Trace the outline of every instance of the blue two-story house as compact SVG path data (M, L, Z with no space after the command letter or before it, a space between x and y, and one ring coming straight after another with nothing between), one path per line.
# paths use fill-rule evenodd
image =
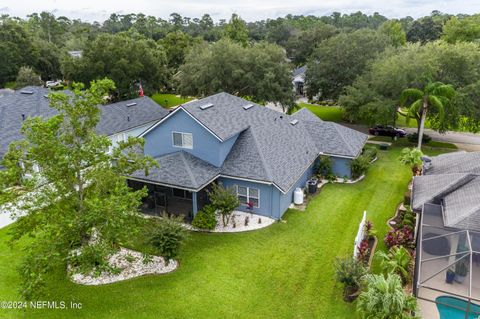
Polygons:
M144 153L153 157L160 164L146 175L139 171L129 177L129 182L132 187L148 186L149 195L144 204L144 209L165 210L174 213L181 213L192 218L208 201L208 188L213 181L234 189L241 204L238 210L246 210L251 202L255 213L276 219L280 219L293 200L293 192L295 188L304 186L309 177L314 174L314 165L320 155L329 155L333 160L333 172L339 176L350 176L349 162L360 155L367 137L366 135L334 123L322 121L307 109L303 109L292 115L283 114L235 96L224 93L220 93L215 95L181 105L140 135L145 139Z

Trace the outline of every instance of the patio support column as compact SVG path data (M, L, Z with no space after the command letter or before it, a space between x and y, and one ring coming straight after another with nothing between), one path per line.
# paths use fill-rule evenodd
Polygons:
M198 210L197 207L197 192L192 192L192 208L193 216L196 216Z

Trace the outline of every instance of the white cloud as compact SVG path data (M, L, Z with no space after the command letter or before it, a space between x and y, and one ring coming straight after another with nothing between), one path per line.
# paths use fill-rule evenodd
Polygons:
M480 1L476 0L392 0L388 1L376 0L365 0L361 1L349 0L247 0L240 1L214 0L138 0L134 1L126 0L83 0L76 2L69 0L1 0L1 12L16 16L24 17L33 12L49 11L59 15L64 15L71 18L79 18L90 21L101 21L107 18L111 12L124 13L136 13L141 12L148 15L152 15L166 19L173 12L177 12L183 16L198 17L205 13L210 13L213 18L217 20L223 18L228 19L232 13L236 13L249 21L270 18L274 18L288 14L301 14L328 15L335 11L346 13L356 12L360 10L366 13L378 12L389 17L401 17L409 15L415 17L427 15L433 10L437 10L451 14L464 13L470 14L480 12Z

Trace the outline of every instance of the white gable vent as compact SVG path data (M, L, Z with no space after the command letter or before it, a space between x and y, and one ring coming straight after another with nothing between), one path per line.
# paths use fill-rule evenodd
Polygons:
M137 105L137 103L136 102L132 102L125 105L128 107L131 107Z
M33 91L29 90L23 90L19 93L24 94L29 94L30 95L34 93Z
M295 125L298 124L299 120L298 122L298 119L295 119L290 122L291 125Z
M205 110L214 106L212 103L207 103L209 104L201 105L200 108L201 110Z
M255 105L251 104L246 104L248 105L244 105L243 107L246 111L247 110L253 107Z

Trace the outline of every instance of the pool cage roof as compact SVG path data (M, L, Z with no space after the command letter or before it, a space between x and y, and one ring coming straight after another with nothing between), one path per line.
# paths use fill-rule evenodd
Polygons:
M444 214L442 205L430 204L425 204L422 210L421 221L418 234L417 245L417 265L415 274L416 292L417 298L436 303L439 312L449 314L449 318L477 318L480 314L480 266L480 232L469 230L462 230L445 227L443 221ZM472 223L480 221L471 221Z

